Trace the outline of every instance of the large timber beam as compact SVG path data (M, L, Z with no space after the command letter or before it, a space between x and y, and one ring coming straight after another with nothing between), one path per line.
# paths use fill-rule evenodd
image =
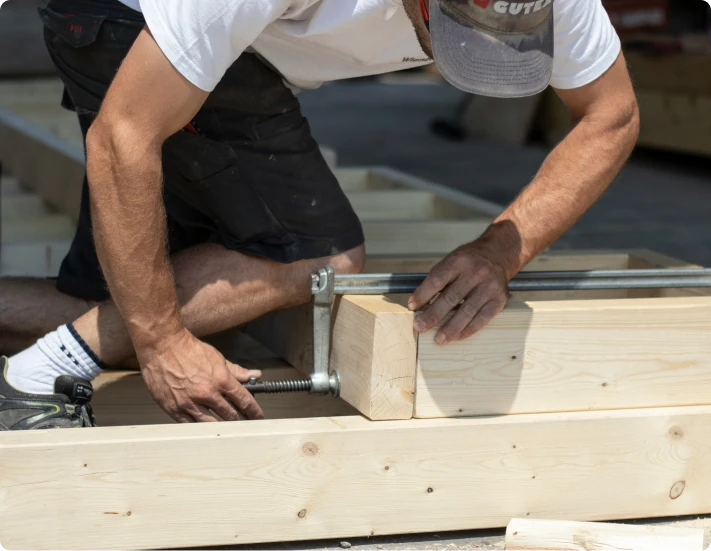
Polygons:
M441 417L668 406L711 403L711 304L711 297L672 298L511 303L488 326L469 339L440 346L433 342L434 332L419 335L415 417Z
M132 549L189 547L467 529L505 527L512 518L558 518L584 521L700 514L711 511L711 406L508 416L476 419L449 419L371 422L359 417L303 419L173 426L124 427L55 431L31 431L0 434L0 541L7 549ZM66 530L81 518L81 530Z

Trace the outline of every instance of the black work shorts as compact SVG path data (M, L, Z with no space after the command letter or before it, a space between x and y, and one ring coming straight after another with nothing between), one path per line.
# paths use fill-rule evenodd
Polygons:
M169 138L163 146L164 193L170 253L203 243L219 243L230 249L284 263L339 254L362 244L364 239L360 222L323 157L300 110L299 101L277 73L254 54L243 54L232 66L187 128ZM63 106L75 110L85 137L114 75L144 25L141 15L113 0L52 0L39 12L45 26L46 45L65 87ZM58 290L90 301L110 298L93 245L89 192L85 176L78 229L69 252L61 266L57 282Z

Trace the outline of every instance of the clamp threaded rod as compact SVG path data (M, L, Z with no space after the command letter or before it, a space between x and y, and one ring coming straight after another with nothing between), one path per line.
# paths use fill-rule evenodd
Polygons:
M312 387L312 381L309 379L301 379L274 381L258 381L253 377L244 387L252 394L264 393L265 394L301 392L310 392Z

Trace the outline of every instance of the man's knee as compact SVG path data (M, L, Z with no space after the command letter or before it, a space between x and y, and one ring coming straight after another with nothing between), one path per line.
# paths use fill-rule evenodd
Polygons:
M332 265L337 274L355 274L359 273L363 270L365 262L365 248L363 244L358 247L332 257L330 264Z

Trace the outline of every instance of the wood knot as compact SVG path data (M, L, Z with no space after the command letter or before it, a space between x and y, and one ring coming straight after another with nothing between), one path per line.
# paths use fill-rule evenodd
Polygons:
M387 471L391 468L389 466L385 466L384 469L386 471Z
M433 488L429 487L428 489L427 487L427 493L433 493L434 489L433 491Z
M675 427L670 428L668 432L669 437L674 440L679 440L683 439L684 435L684 431L679 427L677 426L673 426Z
M315 443L311 442L307 442L302 446L302 450L304 454L310 456L314 456L318 454L319 449L317 445Z
M601 386L603 387L607 387L608 385L608 383L607 382L603 382Z
M677 482L670 488L669 496L672 500L676 499L681 496L685 489L686 482L683 480Z
M301 509L297 514L298 517L304 519L307 513L307 510L305 509Z

